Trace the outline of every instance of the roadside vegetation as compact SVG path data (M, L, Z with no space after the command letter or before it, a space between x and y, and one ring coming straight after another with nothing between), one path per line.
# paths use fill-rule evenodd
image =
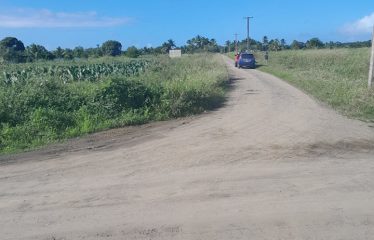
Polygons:
M269 52L269 62L267 66L264 62L264 55L260 51L255 54L259 63L259 70L270 73L285 80L321 101L326 103L343 114L350 117L366 121L374 122L374 90L367 87L370 53L369 48L362 48L352 49L347 48L343 49L330 49L308 50L299 51L291 50L273 52Z
M220 56L211 54L196 54L176 59L171 59L166 56L149 57L132 60L122 57L97 59L93 61L49 62L18 64L0 65L0 132L0 153L12 152L30 148L100 130L128 125L141 124L153 120L161 120L195 114L218 106L223 102L228 77L226 68Z
M211 54L235 49L235 42L227 41L225 46L221 46L213 39L197 35L178 48L171 38L157 47L137 48L133 46L123 49L121 42L109 40L93 48L76 47L72 49L59 47L54 50L48 50L41 45L35 44L25 46L22 41L12 37L6 37L0 41L0 153L11 152L30 148L100 130L122 126L195 114L218 106L223 102L226 83L228 78L225 66L220 56ZM264 35L262 42L250 39L250 47L258 53L262 51L269 51L270 61L268 66L262 65L260 69L278 76L284 79L349 116L365 120L374 121L374 93L366 88L369 52L365 46L370 46L371 41L348 43L331 42L323 43L316 37L305 42L293 41L289 46L284 39L269 39ZM184 56L180 59L169 59L166 54L172 49L180 49ZM246 47L246 39L237 43L239 50ZM256 59L260 60L264 57L259 54Z

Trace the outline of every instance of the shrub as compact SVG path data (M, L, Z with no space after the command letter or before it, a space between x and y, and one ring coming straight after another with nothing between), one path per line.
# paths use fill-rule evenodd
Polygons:
M110 80L107 86L100 90L96 97L96 101L100 103L100 106L106 110L106 114L110 116L118 116L121 112L125 110L138 109L144 107L151 102L152 94L145 84L140 81L120 78L116 78L111 80Z
M115 71L94 81L69 81L65 82L58 78L48 77L42 73L40 78L24 74L26 77L21 80L0 83L0 152L7 152L37 146L65 138L78 136L100 130L127 125L141 124L153 120L161 120L198 113L219 106L224 100L225 84L228 78L226 67L219 56L205 54L184 57L180 59L171 59L161 56L146 63L150 65L143 71L139 71L135 74L116 74ZM106 66L110 66L111 57L103 60ZM144 66L133 64L134 71ZM40 67L39 63L34 65Z

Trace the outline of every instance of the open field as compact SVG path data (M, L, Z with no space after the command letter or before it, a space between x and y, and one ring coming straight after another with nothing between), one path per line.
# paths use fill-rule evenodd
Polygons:
M134 60L118 58L104 58L91 61L21 64L4 65L0 66L1 75L0 80L0 152L9 152L36 147L44 144L93 132L114 127L144 123L153 120L161 120L198 113L218 106L223 102L228 75L220 55L200 55L186 56L181 59L170 59L165 56L145 58Z
M347 116L367 121L374 121L374 89L368 91L367 84L370 54L368 47L358 49L330 49L317 50L269 52L269 65L264 65L263 54L256 54L260 65L259 70L270 73L285 80L319 100L327 104Z
M268 239L297 240L304 239L353 240L371 240L374 235L374 129L364 122L348 119L323 106L298 89L269 74L254 70L235 69L231 60L226 59L233 82L225 103L222 108L197 116L101 132L38 151L9 156L0 156L0 237L7 240L116 240L120 239L157 240L180 239L187 240Z

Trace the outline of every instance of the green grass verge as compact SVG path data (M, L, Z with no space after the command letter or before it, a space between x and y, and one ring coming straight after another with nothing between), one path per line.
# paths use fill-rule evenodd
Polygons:
M269 52L269 61L268 65L264 64L262 53L256 53L256 58L259 63L258 69L276 76L283 79L328 105L347 116L365 121L374 121L374 90L367 87L370 52L369 48L363 48L359 49L337 49L309 50Z
M194 114L220 106L224 100L226 87L228 82L228 73L220 55L201 54L182 57L178 59L170 59L164 56L149 59L152 63L144 72L130 76L110 75L96 81L71 81L65 82L52 77L33 77L25 81L5 82L0 82L0 153L10 153L35 148L39 146L101 130L129 125L141 124L155 120L162 120ZM9 66L16 69L23 66ZM105 59L108 64L112 59Z

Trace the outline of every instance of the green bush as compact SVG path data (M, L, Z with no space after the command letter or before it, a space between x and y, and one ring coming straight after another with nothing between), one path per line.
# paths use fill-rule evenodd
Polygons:
M140 56L140 51L134 46L130 46L132 47L129 47L126 51L125 55L128 57L132 58L136 58Z
M150 89L142 82L137 80L124 79L116 78L108 82L110 83L101 90L96 97L96 101L100 103L100 106L104 108L107 114L112 116L116 116L125 110L138 109L144 107L151 102L152 97L152 93Z
M194 114L217 107L224 101L225 88L228 78L227 70L221 58L217 55L205 55L186 56L180 59L171 59L162 56L146 60L153 63L146 70L137 74L121 76L115 73L108 76L104 76L97 81L64 81L59 78L47 77L38 78L34 76L20 80L0 83L0 152L8 152L30 148L63 139L114 127L129 125L142 124L152 120L161 120ZM110 65L111 59L104 59L106 65Z

